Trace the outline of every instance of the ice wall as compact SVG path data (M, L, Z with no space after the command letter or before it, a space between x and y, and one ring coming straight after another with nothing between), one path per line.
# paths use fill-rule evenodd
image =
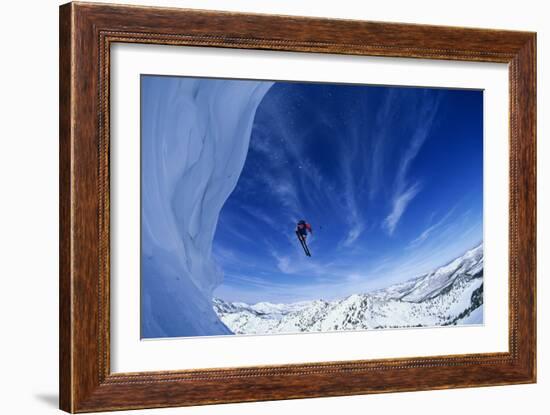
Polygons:
M143 76L141 81L142 129L141 147L142 161L142 227L141 334L143 338L226 334L231 333L214 312L212 306L212 292L222 282L223 274L211 257L212 243L219 214L226 200L235 187L246 158L253 121L257 107L272 84L268 82L220 80L172 77Z

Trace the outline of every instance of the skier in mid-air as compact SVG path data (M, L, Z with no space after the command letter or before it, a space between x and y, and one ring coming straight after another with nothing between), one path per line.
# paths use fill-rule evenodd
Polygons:
M312 234L312 229L311 225L304 220L299 220L296 226L296 234L303 248L306 255L307 256L311 256L311 254L307 245L306 240L308 232Z

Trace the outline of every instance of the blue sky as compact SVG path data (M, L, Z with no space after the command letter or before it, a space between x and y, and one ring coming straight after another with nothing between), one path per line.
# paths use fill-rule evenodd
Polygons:
M225 274L224 282L213 294L226 300L253 303L262 301L289 302L320 298L331 299L387 286L419 275L451 260L482 241L483 149L483 91L463 90L276 82L266 94L256 112L247 159L237 186L222 209L214 240L213 255ZM309 242L312 258L305 257L294 233L294 226L300 218L312 224L314 233Z

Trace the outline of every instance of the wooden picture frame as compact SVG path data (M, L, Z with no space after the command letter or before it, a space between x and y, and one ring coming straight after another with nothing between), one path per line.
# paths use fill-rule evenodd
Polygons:
M527 383L536 382L536 34L524 32L248 14L99 4L70 3L60 7L60 408L69 412L83 412L329 396ZM117 42L268 50L507 63L509 67L510 145L509 320L509 352L376 360L292 364L273 366L135 373L110 373L110 283L109 94L110 46Z

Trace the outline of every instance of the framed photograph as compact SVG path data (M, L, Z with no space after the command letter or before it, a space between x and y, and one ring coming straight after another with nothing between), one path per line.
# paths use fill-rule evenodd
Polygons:
M536 34L524 32L97 4L69 3L60 7L60 408L70 413L527 383L536 382Z

